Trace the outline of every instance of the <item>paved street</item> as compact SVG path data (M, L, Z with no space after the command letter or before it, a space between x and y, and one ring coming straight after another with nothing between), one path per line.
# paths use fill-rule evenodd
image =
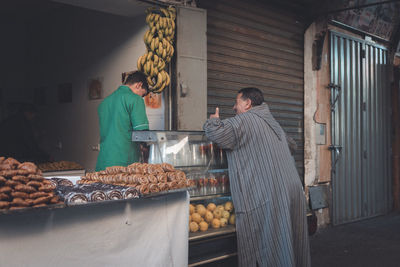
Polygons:
M354 223L321 229L310 238L311 246L312 267L316 267L373 267L400 267L400 212L359 221Z

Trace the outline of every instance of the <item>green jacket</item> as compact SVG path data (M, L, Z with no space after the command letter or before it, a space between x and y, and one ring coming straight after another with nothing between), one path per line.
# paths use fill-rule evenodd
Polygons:
M115 91L101 102L98 108L98 112L100 129L100 150L97 161L96 171L104 170L108 166L126 166L139 160L139 152L138 145L131 140L133 130L149 130L149 123L146 113L144 101L142 97L133 93L129 87L125 86L121 86Z

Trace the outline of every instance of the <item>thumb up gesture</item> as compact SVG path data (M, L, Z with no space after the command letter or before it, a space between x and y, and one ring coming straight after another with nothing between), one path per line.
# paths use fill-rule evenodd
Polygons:
M219 109L217 106L216 109L215 114L211 114L210 117L210 119L215 118L219 118Z

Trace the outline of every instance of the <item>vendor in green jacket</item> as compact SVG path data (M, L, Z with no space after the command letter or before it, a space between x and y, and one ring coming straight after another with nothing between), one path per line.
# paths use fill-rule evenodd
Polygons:
M110 95L104 99L98 108L99 123L100 129L100 150L97 161L96 171L100 171L110 166L126 166L139 160L139 148L137 143L132 142L132 131L145 130L149 130L149 124L145 108L145 104L143 98L148 92L148 84L145 74L138 71L122 74L122 85Z

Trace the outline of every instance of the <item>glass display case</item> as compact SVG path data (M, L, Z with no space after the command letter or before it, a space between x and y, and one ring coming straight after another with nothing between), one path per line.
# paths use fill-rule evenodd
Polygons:
M226 154L224 150L218 147L207 139L203 131L133 131L132 138L132 142L143 142L147 144L148 153L141 153L141 157L140 161L154 164L159 163L167 163L171 164L177 169L183 170L186 174L187 178L193 181L193 187L189 188L189 192L192 200L197 200L216 197L216 195L224 195L229 194L229 179Z
M231 221L234 214L233 205L231 210L222 208L228 202L232 204L229 185L228 165L225 151L206 139L204 131L134 131L132 135L132 141L146 144L147 149L141 149L141 157L140 161L154 164L161 163L170 163L177 169L181 169L192 182L193 186L188 189L190 196L190 211L189 226L190 230L189 239L189 266L198 266L216 263L220 266L236 266L236 235L235 224ZM217 218L218 222L207 220L206 213L211 212L213 219ZM212 206L216 209L221 208L224 213L215 214ZM194 213L198 213L202 217L195 218Z

